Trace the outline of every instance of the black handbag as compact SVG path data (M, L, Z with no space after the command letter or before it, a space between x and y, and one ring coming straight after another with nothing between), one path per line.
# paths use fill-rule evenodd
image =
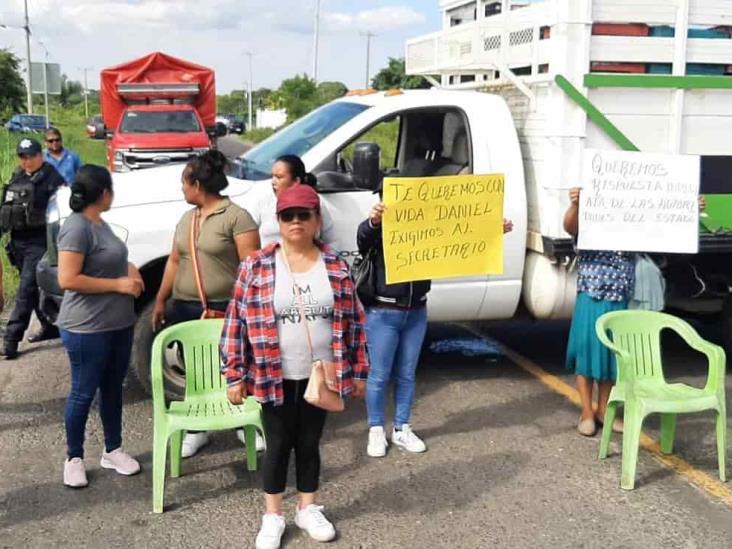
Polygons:
M354 261L353 268L353 272L356 290L359 299L364 306L370 306L375 302L375 298L377 294L377 278L375 260L376 262L376 247L372 247L365 255L358 258Z

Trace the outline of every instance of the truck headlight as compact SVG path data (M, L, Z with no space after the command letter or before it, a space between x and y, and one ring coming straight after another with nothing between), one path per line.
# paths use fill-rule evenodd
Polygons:
M130 171L130 167L126 164L124 154L129 151L126 149L120 149L115 151L113 159L113 165L114 171L119 172L123 172Z

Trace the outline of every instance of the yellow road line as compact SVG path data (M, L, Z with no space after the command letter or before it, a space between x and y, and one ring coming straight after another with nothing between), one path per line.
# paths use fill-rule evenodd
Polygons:
M668 455L661 453L660 446L656 440L641 432L640 446L651 454L654 459L683 477L688 481L711 496L718 499L728 506L732 508L732 490L724 483L704 472L695 468L683 459L675 455ZM521 368L536 378L553 391L565 397L575 405L580 406L580 397L577 390L557 377L549 373L533 362L512 350L502 345L502 350L509 359Z

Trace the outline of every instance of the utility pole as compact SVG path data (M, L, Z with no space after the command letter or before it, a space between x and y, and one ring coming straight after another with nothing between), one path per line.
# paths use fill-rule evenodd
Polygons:
M370 86L370 46L372 37L376 36L376 34L370 31L364 32L366 33L361 32L360 35L362 36L366 36L366 68L365 87L367 90Z
M49 54L46 49L45 61L43 64L43 76L44 98L46 128L47 130L50 126L49 103L48 98L48 68Z
M30 30L28 8L28 0L24 0L25 23L24 28L26 35L26 51L27 73L27 95L28 113L33 114L32 91L31 61L30 38L31 32Z
M24 19L25 24L23 26L6 24L0 23L0 28L7 29L20 29L24 31L26 35L26 56L27 72L26 76L27 98L27 106L28 114L32 114L33 110L32 95L31 55L30 50L30 37L31 33L29 21L28 8L28 0L24 0L24 8L25 12Z
M244 53L248 56L249 60L249 70L248 93L248 120L247 131L251 131L253 129L252 124L253 117L252 108L253 108L252 93L253 88L252 81L252 61L253 51L245 51Z
M314 35L313 58L313 64L312 77L314 82L317 83L318 74L318 54L319 32L320 0L315 0L315 12Z
M91 67L81 67L80 70L82 70L84 75L84 79L83 83L84 87L84 94L85 116L88 120L89 117L88 100L88 88L87 71L94 69Z

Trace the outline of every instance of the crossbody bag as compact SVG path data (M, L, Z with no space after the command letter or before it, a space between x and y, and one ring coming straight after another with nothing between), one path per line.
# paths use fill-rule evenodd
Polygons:
M311 370L309 380L304 395L305 400L312 405L330 412L339 412L345 410L345 402L337 391L336 376L336 366L334 362L315 359L313 351L312 341L301 293L299 291L285 252L281 250L283 259L293 284L302 324L305 330L307 343L311 360Z
M197 207L191 220L191 224L189 241L190 251L197 291L203 308L201 319L216 319L225 317L225 312L212 309L209 308L205 292L198 256L197 244L198 238L198 231L200 220L200 209Z

